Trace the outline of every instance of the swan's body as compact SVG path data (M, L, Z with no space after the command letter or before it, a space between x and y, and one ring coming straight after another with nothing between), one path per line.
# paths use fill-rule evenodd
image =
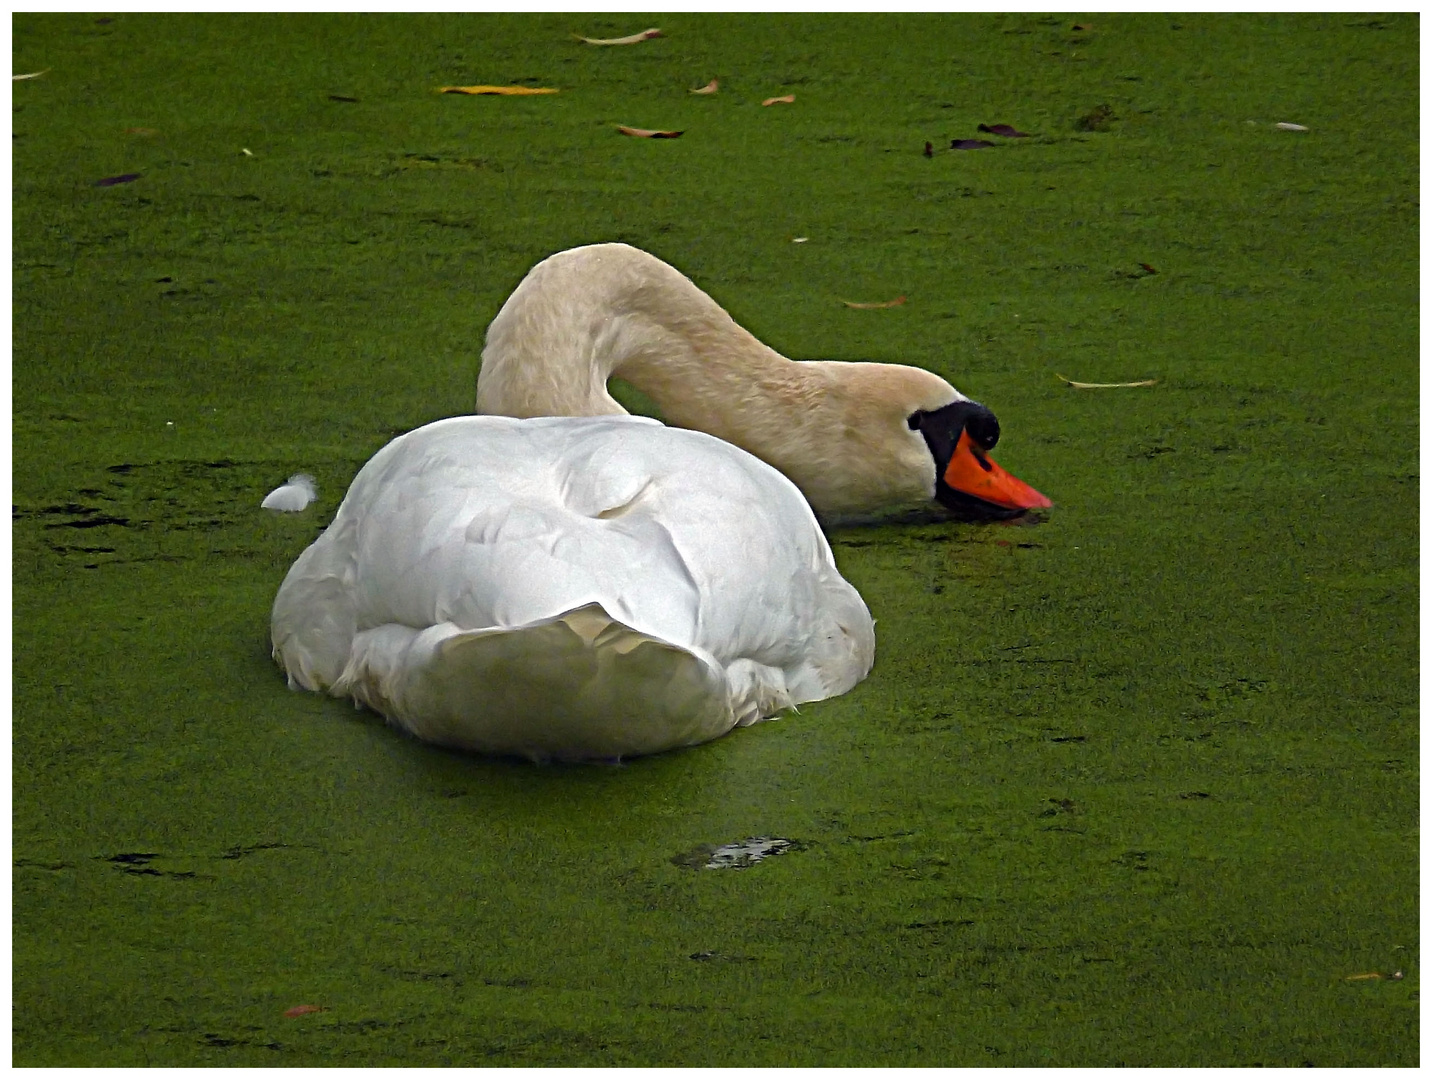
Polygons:
M360 470L329 528L297 559L277 595L272 616L273 651L294 686L355 698L423 739L449 746L542 759L618 758L698 743L796 704L844 693L867 674L874 656L873 622L857 591L840 577L812 512L790 481L750 455L713 437L634 417L517 419L481 415L438 421L392 441Z
M624 244L608 243L570 249L546 258L528 273L490 325L477 386L477 413L520 417L624 415L625 411L606 390L609 377L619 376L655 399L668 423L709 433L749 451L792 479L820 515L834 517L924 505L942 494L949 458L970 415L986 416L993 432L985 451L999 435L994 416L928 370L892 364L789 360L760 342L679 271L648 253ZM1034 498L994 496L993 505L1012 512L1050 503L1021 483ZM939 461L933 443L942 437L949 446L945 461ZM991 500L986 489L975 497Z

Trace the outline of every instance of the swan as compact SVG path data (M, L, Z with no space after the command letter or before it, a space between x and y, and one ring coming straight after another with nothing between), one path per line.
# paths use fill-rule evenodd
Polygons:
M869 673L874 654L873 620L858 592L840 576L815 516L793 483L757 458L713 436L637 416L568 417L457 416L421 427L388 443L359 471L329 527L296 560L276 595L271 622L272 651L293 687L354 699L423 740L450 747L545 760L619 759L699 743L799 704L845 693Z
M623 415L626 411L607 391L608 378L618 376L653 398L670 424L709 433L743 448L792 479L820 517L830 520L929 507L932 499L960 516L999 518L1051 505L1050 500L997 465L988 455L1001 433L995 415L931 372L909 366L858 362L792 361L763 344L679 271L649 253L619 242L563 250L536 264L519 284L489 326L477 384L476 413L519 417Z

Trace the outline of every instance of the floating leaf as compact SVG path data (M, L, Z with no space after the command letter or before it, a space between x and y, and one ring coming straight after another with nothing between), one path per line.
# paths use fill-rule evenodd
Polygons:
M348 95L330 94L326 97L331 101L349 103L358 103L359 99Z
M327 1011L326 1007L308 1004L294 1006L284 1011L285 1017L294 1018L318 1012Z
M1092 30L1094 26L1091 24L1073 24L1070 29L1075 32L1082 32Z
M700 95L710 95L718 92L718 80L713 78L709 83L702 87L690 90L689 93Z
M927 140L924 145L923 156L929 158L933 157L933 144Z
M883 302L873 302L865 303L848 301L842 299L841 303L850 308L863 310L892 308L904 305L907 301L907 297L902 295L894 299Z
M671 139L680 137L684 131L642 129L625 126L618 126L617 130L622 134L629 136L642 138Z
M977 130L981 132L989 133L1008 138L1025 138L1030 137L1029 133L1022 132L1007 124L997 124L993 125L979 124Z
M655 38L664 36L661 30L656 28L652 28L626 37L610 39L594 39L573 34L573 38L591 45L604 46L629 45Z
M1145 262L1142 262L1138 264L1147 274L1154 275L1158 273L1157 269Z
M241 148L241 153L248 157L253 157L255 156L252 151L247 148Z
M132 173L103 178L94 182L92 186L102 187L106 187L129 183L141 178L142 174L138 173Z
M1111 383L1089 383L1072 380L1056 373L1056 377L1068 384L1071 388L1081 389L1123 388L1134 387L1149 387L1154 385L1160 380L1154 379L1133 382Z
M768 106L779 103L793 104L795 100L794 94L787 95L765 99L762 103L763 106Z
M1304 132L1309 131L1308 127L1299 124L1286 122L1280 122L1273 125L1278 129L1287 131Z
M791 242L799 244L806 243L809 241L809 237L794 237Z
M46 69L36 72L24 74L17 74L12 76L12 81L19 81L37 78L47 73L52 69Z
M992 147L994 144L987 141L974 139L965 139L951 141L951 149L958 150L974 150Z
M551 88L538 88L519 86L507 86L475 85L473 86L445 86L438 89L439 93L451 93L471 95L491 95L514 96L546 95L559 93L559 89Z

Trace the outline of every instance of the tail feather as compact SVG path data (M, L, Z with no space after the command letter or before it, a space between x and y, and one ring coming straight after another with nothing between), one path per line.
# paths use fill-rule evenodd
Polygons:
M393 623L357 634L348 664L330 692L353 697L424 740L457 748L523 756L536 760L618 758L651 753L710 740L736 725L725 672L712 658L642 633L610 617L600 605L590 604L554 618L515 628L465 631L448 622L419 631Z

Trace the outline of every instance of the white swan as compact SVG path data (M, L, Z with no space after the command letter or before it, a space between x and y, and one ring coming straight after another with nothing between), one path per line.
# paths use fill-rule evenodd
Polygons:
M760 342L680 272L650 254L624 244L606 243L562 251L537 264L512 293L489 327L477 387L476 412L520 417L621 415L626 412L607 392L607 379L617 375L653 398L672 425L707 432L749 451L791 478L823 517L839 517L940 503L967 516L1006 517L1051 504L1047 498L1001 469L987 455L1000 435L992 412L960 394L945 380L920 368L889 364L789 360Z
M840 576L810 508L790 480L752 456L715 438L636 417L515 419L474 415L440 421L406 434L384 447L360 470L329 528L298 558L279 590L272 613L272 650L294 686L354 698L423 739L452 747L546 759L610 759L650 753L705 741L793 705L844 693L867 675L874 657L873 622L858 592Z

